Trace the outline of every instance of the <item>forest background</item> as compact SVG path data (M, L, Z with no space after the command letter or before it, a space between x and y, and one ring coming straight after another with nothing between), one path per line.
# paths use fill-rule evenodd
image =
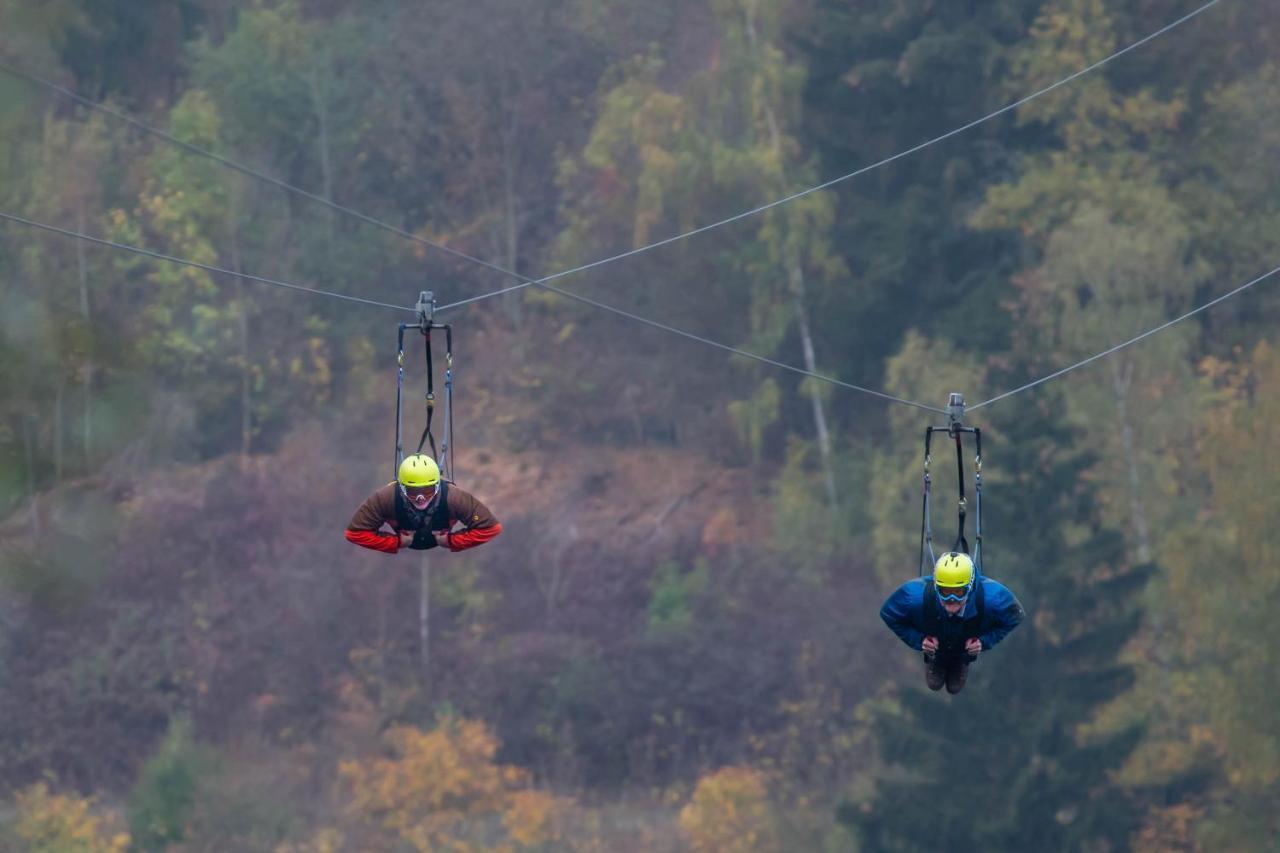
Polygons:
M918 661L877 619L884 595L917 572L921 432L937 416L752 362L529 287L455 311L457 477L503 520L503 536L468 554L372 554L342 540L349 513L392 472L396 314L118 253L8 221L0 230L0 844L15 850L927 850L1145 850L1273 850L1280 846L1280 709L1269 697L1280 667L1272 635L1280 513L1280 356L1273 337L1280 297L1268 282L1107 359L972 414L985 433L985 570L1017 592L1029 617L951 699L924 690ZM320 196L522 274L551 273L703 225L908 149L1077 71L1197 8L1181 0L867 0L523 0L370 0L0 0L0 59ZM1280 18L1273 3L1222 0L1180 27L1014 111L852 180L689 239L556 281L558 286L738 348L938 407L952 390L981 401L1149 329L1280 264L1280 68L1274 61ZM422 288L451 303L514 282L168 144L0 70L0 211L217 266L408 307ZM407 434L420 430L423 371L410 348ZM940 497L934 525L949 542L955 505ZM955 494L951 465L935 465L935 493Z

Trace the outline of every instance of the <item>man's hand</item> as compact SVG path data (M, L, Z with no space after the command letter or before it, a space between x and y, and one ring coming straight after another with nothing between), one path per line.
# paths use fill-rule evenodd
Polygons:
M450 533L447 531L437 531L433 534L439 547L449 548L449 539Z
M413 531L398 531L400 548L408 548L412 543L415 535Z
M969 638L965 644L965 650L970 656L977 657L982 650L982 644L980 639L976 638Z
M922 650L927 653L936 653L939 641L937 637L933 636L925 636L922 642Z

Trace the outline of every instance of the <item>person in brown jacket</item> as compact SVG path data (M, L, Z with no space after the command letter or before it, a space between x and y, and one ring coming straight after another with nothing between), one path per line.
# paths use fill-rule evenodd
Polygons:
M421 550L442 546L456 552L477 546L501 534L501 525L485 505L471 494L443 480L437 463L424 453L405 457L399 468L397 480L378 489L358 508L348 525L345 535L347 540L360 546L388 553L396 553L402 548ZM386 525L392 532L382 532Z

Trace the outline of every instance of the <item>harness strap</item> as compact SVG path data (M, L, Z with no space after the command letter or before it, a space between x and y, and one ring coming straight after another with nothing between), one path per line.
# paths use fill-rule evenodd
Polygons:
M930 448L933 427L926 427L925 434L925 447L922 498L922 514L919 576L923 577L926 573L926 566L930 572L937 559L933 550L932 541L930 497L931 497ZM926 564L926 552L929 558Z
M959 489L958 512L958 530L955 542L951 550L969 554L970 550L965 534L967 504L965 490L965 481L963 459L963 450L961 438L962 429L958 427L952 427L951 432L953 436L956 450Z
M426 419L416 452L421 454L426 446L430 447L431 456L440 467L444 480L453 480L453 427L452 394L453 378L452 331L451 324L434 324L434 295L428 291L423 291L416 306L419 318L416 324L399 323L397 349L396 435L395 472L398 477L398 469L403 457L403 392L404 370L404 336L406 329L418 329L423 336L427 381L425 401ZM432 429L435 411L434 368L431 335L431 329L444 329L446 334L445 359L445 432L438 450Z
M929 576L925 582L923 609L924 634L939 637L939 654L956 654L960 653L966 640L980 637L983 632L983 624L985 612L985 592L981 577L975 573L974 584L972 594L975 611L973 616L963 620L958 636L947 637L944 628L944 612L939 602L933 578Z
M435 441L431 431L435 407L434 386L434 375L430 331L432 327L428 322L421 329L425 345L425 356L427 375L427 390L425 399L426 417L426 423L416 451L421 454L424 445L430 440L431 454L434 460L437 456Z

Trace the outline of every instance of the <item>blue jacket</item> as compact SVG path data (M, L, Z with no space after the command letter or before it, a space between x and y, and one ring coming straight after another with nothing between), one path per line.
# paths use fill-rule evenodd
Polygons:
M909 647L920 651L925 634L925 615L923 605L926 578L915 578L905 583L892 593L881 608L880 616L889 628ZM984 604L983 618L979 635L984 650L991 649L1021 622L1024 615L1023 607L1005 586L989 578L982 577ZM976 612L975 595L970 595L962 611L955 616L942 612L944 624L955 624L957 632L964 620L974 617Z

